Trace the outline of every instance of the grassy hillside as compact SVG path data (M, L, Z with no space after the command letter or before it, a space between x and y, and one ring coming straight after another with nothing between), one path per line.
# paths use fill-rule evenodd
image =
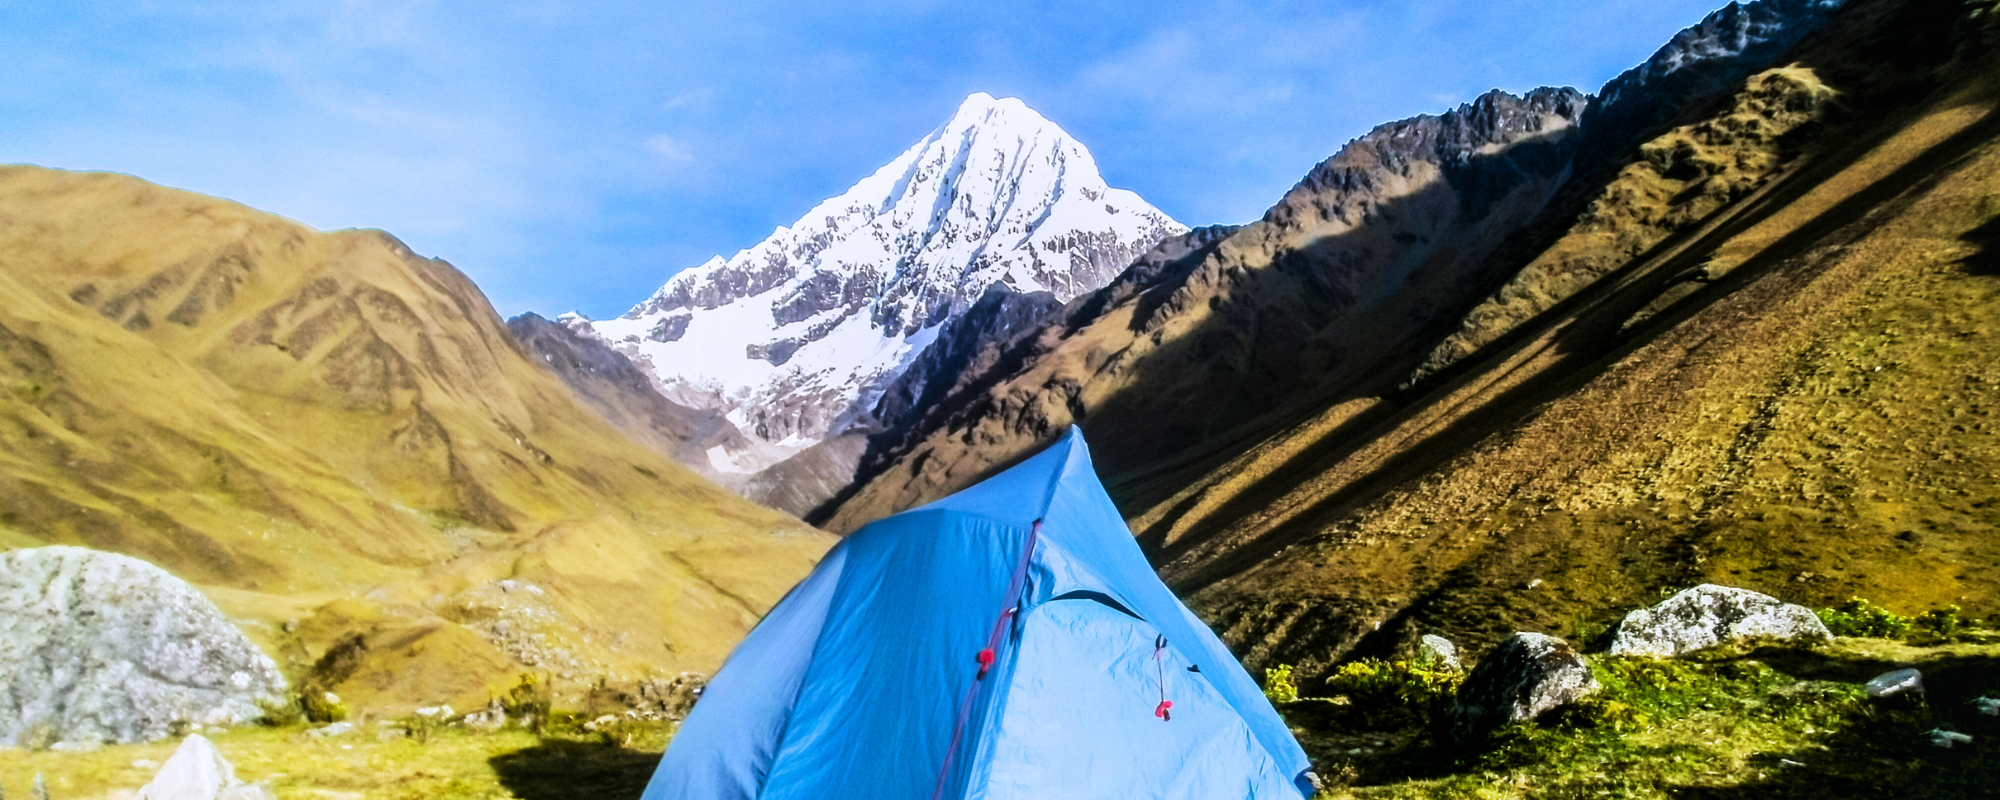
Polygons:
M1850 18L1806 44L1794 65L1752 78L1715 119L1735 117L1778 77L1846 104L1846 121L1815 130L1757 184L1574 290L1501 330L1429 389L1382 397L1371 425L1341 428L1338 408L1264 443L1173 499L1138 512L1135 525L1160 540L1165 569L1254 661L1300 661L1302 674L1319 675L1344 657L1393 652L1421 633L1439 631L1482 645L1512 630L1593 631L1665 588L1712 580L1825 606L1858 594L1914 609L1956 603L1979 615L1999 611L1995 423L2000 281L1986 261L2000 202L2000 86L1981 39L1958 3L1879 3L1852 5ZM1709 192L1627 193L1623 183L1642 163L1605 188L1596 207L1653 205L1620 224L1587 220L1577 228L1615 254L1621 238L1652 239L1650 223L1712 202ZM1566 258L1593 245L1572 234L1550 251ZM1756 139L1737 139L1734 152L1765 150Z
M488 683L531 668L585 676L712 668L761 612L809 567L830 541L788 517L751 505L622 437L523 352L476 288L447 263L419 257L381 231L318 232L266 213L125 177L12 166L0 174L0 391L0 545L75 544L140 556L202 586L301 676L337 641L360 633L359 662L331 681L361 702L483 701Z

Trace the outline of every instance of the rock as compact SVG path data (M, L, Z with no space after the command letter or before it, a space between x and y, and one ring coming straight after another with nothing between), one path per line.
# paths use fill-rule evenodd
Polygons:
M1955 744L1971 744L1973 740L1972 736L1956 732L1939 729L1934 729L1927 734L1933 746L1948 749Z
M317 737L334 737L343 735L354 730L354 725L348 722L340 721L321 727L308 730L308 734Z
M275 800L275 795L265 783L245 784L235 776L233 765L223 758L210 741L199 735L189 735L148 784L140 789L132 800Z
M486 730L495 730L505 725L508 719L504 709L497 700L492 700L484 709L467 714L463 719L464 724L475 729Z
M1420 639L1416 657L1417 663L1442 666L1456 672L1463 669L1456 646L1448 640L1435 634L1425 634Z
M1707 584L1687 589L1649 609L1634 610L1620 624L1610 649L1611 654L1671 658L1722 645L1744 645L1768 640L1796 644L1815 644L1830 641L1833 635L1810 609L1747 590Z
M1479 661L1458 691L1452 712L1451 735L1460 742L1476 741L1502 725L1535 719L1543 713L1598 691L1601 687L1590 672L1585 660L1560 638L1540 634L1517 631Z
M649 680L641 683L639 690L642 701L642 709L655 717L672 720L683 719L699 699L708 681L708 676L698 672L681 672L671 681Z
M49 747L50 751L61 752L91 752L100 749L102 745L100 741L93 739L86 739L77 741L59 741Z
M161 569L134 558L73 547L53 546L0 553L0 746L19 746L26 737L47 735L72 746L106 742L150 741L165 737L175 725L234 725L260 717L259 701L277 702L287 686L275 663L261 652L198 591Z
M1910 692L1924 692L1921 671L1914 669L1899 669L1878 676L1865 683L1865 690L1871 697L1882 698Z

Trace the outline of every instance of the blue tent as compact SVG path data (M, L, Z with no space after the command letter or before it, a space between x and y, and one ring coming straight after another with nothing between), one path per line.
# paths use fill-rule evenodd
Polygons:
M1311 795L1306 756L1259 689L1216 637L1156 577L1093 472L1080 432L1073 426L1060 442L1013 468L945 499L870 524L843 540L739 645L676 734L643 796L645 800L918 800L1092 798L1295 798Z

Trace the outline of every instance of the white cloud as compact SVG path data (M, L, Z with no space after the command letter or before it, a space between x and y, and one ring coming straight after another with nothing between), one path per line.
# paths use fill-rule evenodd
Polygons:
M661 159L670 162L683 162L693 160L693 155L688 145L664 134L657 134L645 140L645 147Z
M687 107L700 107L705 108L716 93L713 88L701 88L681 92L670 99L663 105L662 110L672 110Z

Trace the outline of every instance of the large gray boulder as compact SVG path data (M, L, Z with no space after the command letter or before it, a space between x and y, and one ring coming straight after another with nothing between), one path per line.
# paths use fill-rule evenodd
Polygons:
M1562 639L1538 633L1518 632L1503 641L1480 660L1457 691L1449 733L1460 742L1477 741L1504 724L1527 721L1601 689L1584 659Z
M1752 591L1706 583L1683 591L1651 608L1632 611L1621 622L1610 649L1611 654L1671 658L1723 645L1750 645L1766 642L1813 644L1829 641L1833 636L1812 610Z
M20 746L31 738L75 745L156 740L170 734L176 725L230 725L252 720L262 713L257 703L282 699L287 684L273 661L261 652L198 591L158 567L130 557L74 547L53 546L0 553L0 746Z

